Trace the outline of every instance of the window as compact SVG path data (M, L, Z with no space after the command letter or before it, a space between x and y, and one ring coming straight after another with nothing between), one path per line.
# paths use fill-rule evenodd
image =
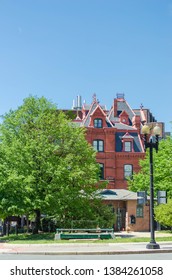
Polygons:
M102 140L94 140L93 142L93 146L95 150L99 152L103 152L104 150L104 141Z
M133 173L133 166L130 164L125 164L124 167L124 177L126 180L128 176L129 177L131 178Z
M100 167L100 176L99 174L100 180L102 180L104 179L104 164L103 163L99 163Z
M131 152L132 150L132 145L131 141L125 141L124 144L124 151L127 152Z
M136 217L143 217L143 205L137 205L136 210Z
M97 118L95 119L94 120L94 127L97 128L102 128L103 126L103 124L102 119Z

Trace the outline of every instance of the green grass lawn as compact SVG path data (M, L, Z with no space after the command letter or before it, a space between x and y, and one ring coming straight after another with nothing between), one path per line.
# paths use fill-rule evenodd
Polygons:
M35 244L62 243L68 243L75 242L75 243L79 242L102 243L120 243L139 242L149 242L151 238L147 237L124 237L118 236L117 235L115 239L101 240L76 240L78 241L70 240L54 240L55 233L43 233L39 234L34 234L36 235L30 234L22 234L14 235L16 234L11 234L7 236L0 237L0 242L17 243L24 244ZM156 241L172 241L172 231L167 233L171 233L171 236L161 237L156 237Z

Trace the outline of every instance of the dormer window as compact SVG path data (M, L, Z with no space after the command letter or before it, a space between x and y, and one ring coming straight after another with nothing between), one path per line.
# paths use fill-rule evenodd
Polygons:
M134 152L133 141L134 141L134 137L127 132L126 133L122 138L123 149L121 150L124 152Z
M102 119L98 118L97 118L95 119L94 120L94 127L97 128L102 128L103 127L103 123Z
M121 112L119 116L119 120L120 122L125 124L128 125L129 125L129 116L125 110Z

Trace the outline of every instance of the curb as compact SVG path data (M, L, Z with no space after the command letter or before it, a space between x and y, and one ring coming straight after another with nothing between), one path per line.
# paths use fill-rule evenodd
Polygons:
M130 251L131 250L125 251L72 251L74 252L68 251L57 251L59 252L50 251L44 252L46 251L40 252L42 251L37 252L33 251L25 251L5 252L1 252L0 255L6 254L15 255L15 254L20 255L58 255L116 255L135 254L150 254L155 253L153 254L160 253L172 253L172 249L156 249L152 250L148 250Z

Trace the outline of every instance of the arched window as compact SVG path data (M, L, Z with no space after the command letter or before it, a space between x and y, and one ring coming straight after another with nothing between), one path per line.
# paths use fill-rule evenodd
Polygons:
M125 135L123 135L122 139L123 147L122 151L125 152L134 152L134 145L133 147L134 141L134 137L130 134L127 132L126 131Z
M102 140L97 140L99 139L93 141L93 145L94 149L98 152L103 152L104 150L104 141Z
M97 128L102 128L103 127L103 123L102 119L98 118L97 118L95 119L94 120L94 127Z

